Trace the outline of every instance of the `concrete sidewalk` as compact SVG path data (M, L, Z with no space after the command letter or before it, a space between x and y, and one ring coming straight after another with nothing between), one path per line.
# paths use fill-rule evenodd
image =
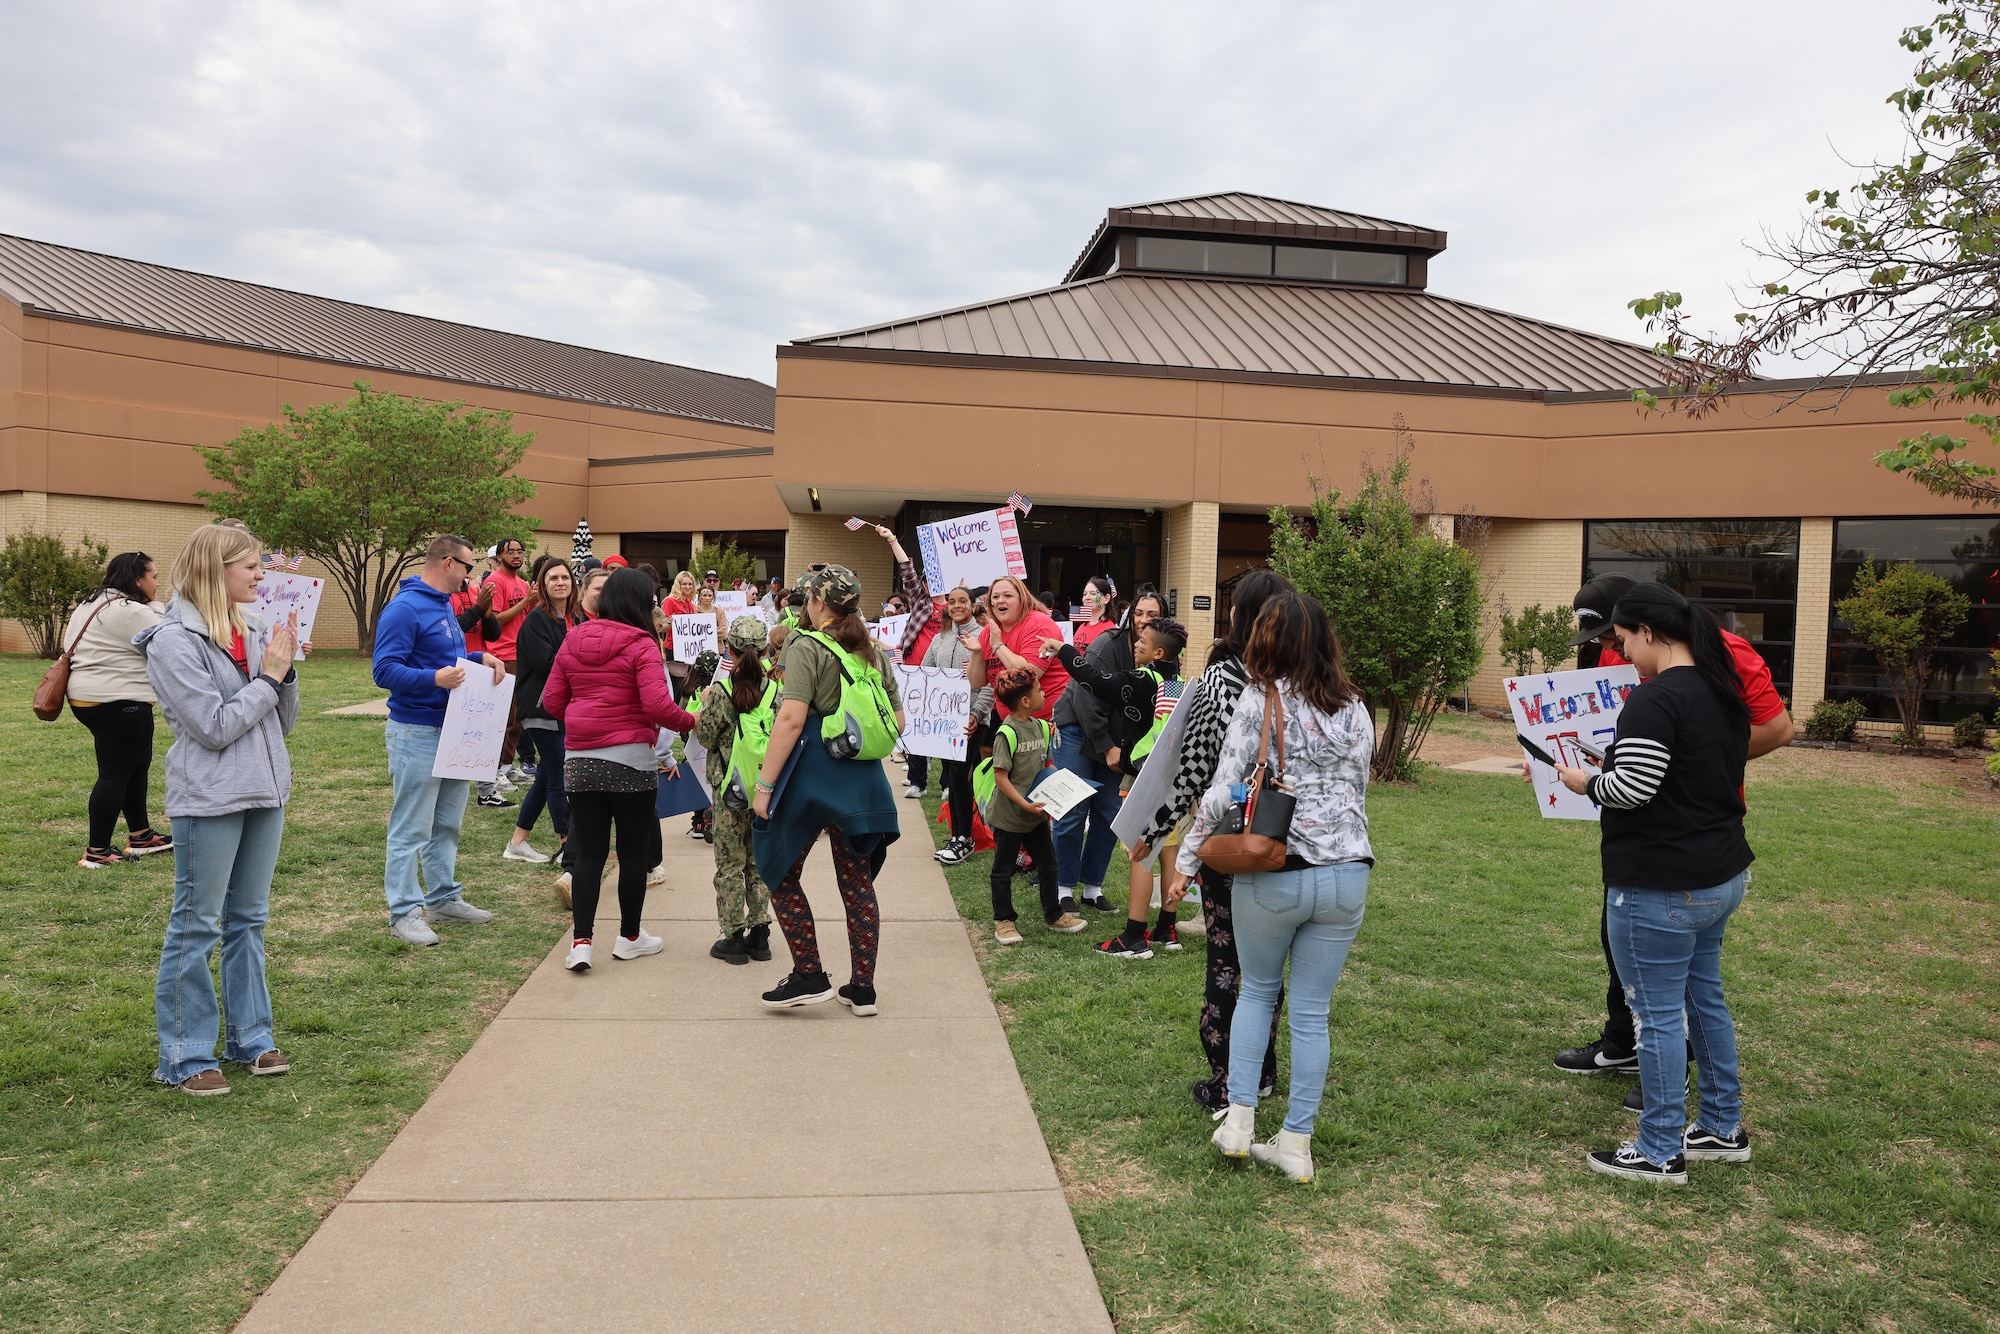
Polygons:
M859 1019L835 1002L800 1010L767 1012L756 998L789 970L790 958L774 928L772 962L736 968L707 957L714 935L711 849L685 837L685 817L667 822L669 886L649 894L646 926L666 940L661 956L614 962L615 893L606 890L596 968L580 976L562 971L563 939L237 1328L242 1331L646 1329L700 1331L1110 1331L1111 1325L996 1014L914 801L905 803L904 831L881 876L880 1016ZM823 845L810 858L807 880L827 969L837 986L849 976L844 920Z

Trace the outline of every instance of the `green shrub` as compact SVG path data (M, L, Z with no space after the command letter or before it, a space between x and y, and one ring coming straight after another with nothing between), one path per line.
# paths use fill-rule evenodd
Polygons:
M1982 714L1974 713L1961 718L1954 724L1951 743L1954 748L1984 748L1988 731L1988 722Z
M1855 738L1858 726L1865 714L1865 705L1858 701L1844 701L1822 700L1816 705L1805 726L1805 735L1811 739L1829 742L1852 742Z
M15 619L23 626L38 656L53 659L62 651L61 637L69 615L91 589L97 586L105 568L108 548L84 535L79 549L72 549L62 536L25 529L8 536L0 556L0 615Z

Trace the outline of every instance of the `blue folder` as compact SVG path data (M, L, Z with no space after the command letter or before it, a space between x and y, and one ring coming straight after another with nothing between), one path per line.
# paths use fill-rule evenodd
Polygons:
M711 805L710 798L693 772L692 766L684 762L679 766L676 777L669 778L663 773L660 778L656 799L656 815L661 819L706 809Z

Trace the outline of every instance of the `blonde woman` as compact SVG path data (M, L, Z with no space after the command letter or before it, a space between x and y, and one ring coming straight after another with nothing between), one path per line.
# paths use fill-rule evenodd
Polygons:
M155 1079L200 1097L231 1091L214 1055L218 1036L225 1036L224 1058L262 1076L287 1074L289 1063L274 1043L262 937L292 778L285 738L296 722L298 699L294 662L298 646L295 616L268 630L245 609L263 575L259 541L241 528L216 525L195 531L174 565L177 594L159 622L136 637L150 682L175 739L166 758L165 805L174 837L175 890L155 991L160 1056ZM227 1034L222 1034L208 960L219 944Z
M673 660L672 616L677 615L691 615L697 610L698 582L690 570L682 570L675 576L668 594L662 599L660 609L665 622L661 629L662 650L677 699L684 697L687 693L689 664Z

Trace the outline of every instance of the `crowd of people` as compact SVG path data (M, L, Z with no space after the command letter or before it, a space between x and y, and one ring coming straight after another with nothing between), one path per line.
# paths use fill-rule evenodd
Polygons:
M706 800L689 827L715 851L716 961L770 960L775 921L792 967L760 1000L775 1010L838 1000L859 1016L876 1014L880 916L874 882L902 825L885 764L905 727L892 666L901 661L964 675L971 690L964 758L942 761L943 865L962 865L989 834L993 943L1022 943L1013 880L1033 876L1044 929L1059 936L1086 932L1085 909L1124 918L1093 950L1108 959L1147 960L1182 947L1175 917L1188 897L1199 901L1207 959L1197 1033L1209 1069L1190 1086L1220 1152L1312 1180L1311 1136L1327 1083L1330 999L1363 923L1374 856L1365 806L1376 730L1368 704L1343 672L1339 634L1321 605L1266 569L1238 581L1223 631L1185 682L1188 634L1150 586L1126 600L1108 577L1093 578L1068 626L1018 577L934 594L890 529L881 528L896 569L886 644L864 618L861 581L837 564L748 586L732 620L716 575L681 571L664 590L651 567L540 556L527 571L518 541L489 547L483 573L472 542L440 534L378 619L372 675L389 694L384 746L391 783L383 878L390 932L409 946L437 946L439 925L493 920L467 900L456 862L472 782L434 776L447 704L470 670L516 679L500 770L476 800L519 808L503 859L560 865L555 887L572 913L568 970L590 971L603 881L616 854L616 961L659 954L663 942L643 928L645 894L664 879L661 788L697 765ZM199 1096L228 1093L222 1060L266 1076L290 1069L273 1035L262 938L290 789L287 740L298 714L296 618L266 627L250 609L265 564L258 539L238 523L199 528L176 559L170 603L145 552L120 553L67 624L68 703L96 747L85 869L172 851L176 886L157 979L158 1080ZM1638 672L1607 753L1591 767L1557 767L1558 781L1600 807L1607 1018L1598 1038L1553 1059L1568 1074L1636 1073L1637 1138L1587 1157L1590 1169L1626 1179L1684 1183L1689 1160L1748 1161L1734 1031L1718 965L1727 922L1744 897L1752 855L1743 831L1745 763L1789 740L1792 726L1754 649L1670 588L1603 575L1577 593L1578 643ZM801 875L824 839L846 919L848 982L829 978ZM1125 825L1130 880L1121 903L1104 892L1121 814L1146 764L1172 764ZM165 832L152 828L147 804L156 707L174 734L166 759ZM1281 1129L1259 1141L1256 1105L1276 1092L1280 1016L1290 1024L1290 1074ZM673 617L715 614L717 650L677 660ZM1091 792L1052 820L1037 786L1061 770ZM929 760L895 750L905 798L929 791ZM552 855L529 842L544 810L557 840ZM1697 1118L1685 1119L1689 1065L1699 1073ZM220 948L220 1007L207 961Z

